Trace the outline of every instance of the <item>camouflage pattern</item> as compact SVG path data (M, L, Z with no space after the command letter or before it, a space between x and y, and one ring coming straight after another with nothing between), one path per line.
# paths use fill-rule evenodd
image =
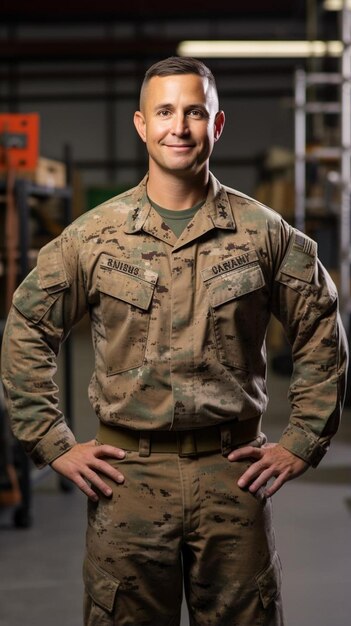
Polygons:
M126 478L122 486L109 481L113 494L111 498L101 497L98 503L89 502L89 520L83 573L85 585L85 626L179 626L183 576L191 626L284 626L281 603L281 565L276 551L271 521L271 500L239 489L236 484L240 474L249 466L247 462L231 463L220 454L201 455L196 458L181 458L176 455L155 453L145 459L136 452L128 452L122 463L111 461L122 470Z
M108 424L137 429L187 429L219 424L231 419L260 419L267 406L265 336L271 312L281 320L293 349L294 367L290 390L291 418L280 440L282 445L314 466L318 464L338 427L344 391L347 360L346 338L339 318L336 288L316 256L316 244L287 224L278 214L241 193L223 186L212 175L207 199L178 239L147 201L146 178L135 188L114 198L82 216L40 251L37 267L16 290L3 341L3 381L7 391L14 432L38 466L46 465L75 444L75 439L57 405L57 388L53 380L59 347L75 323L86 314L90 314L95 356L95 369L89 386L89 397L99 419Z
M54 378L58 349L74 324L88 312L90 316L96 364L89 388L90 399L99 420L109 425L135 429L185 430L220 424L234 420L257 420L258 426L267 405L265 336L271 312L282 322L293 350L294 368L290 390L291 418L279 442L312 465L318 465L338 427L344 391L347 360L346 338L339 318L336 288L317 258L316 244L287 224L278 214L246 196L219 184L212 175L207 199L178 239L147 200L146 182L83 215L40 252L37 267L16 290L3 341L3 380L6 387L14 431L38 466L48 464L75 444L75 439L58 407ZM238 488L237 481L251 461L231 463L218 452L183 458L174 453L154 453L145 457L130 451L118 465L126 478L122 486L109 481L114 495L89 504L85 567L85 626L179 626L183 575L192 626L283 626L280 591L281 567L274 543L270 500Z

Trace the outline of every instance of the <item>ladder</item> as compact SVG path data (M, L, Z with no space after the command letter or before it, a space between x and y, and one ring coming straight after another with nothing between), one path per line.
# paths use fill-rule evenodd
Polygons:
M351 126L351 10L345 7L342 12L342 32L343 50L341 58L340 73L308 73L301 69L297 70L295 74L295 226L300 230L305 231L306 223L306 208L308 201L306 190L306 164L309 159L306 148L306 116L316 114L339 115L341 135L340 146L323 147L313 151L313 158L335 158L339 160L339 173L336 181L340 188L340 200L338 210L339 225L338 238L340 281L339 289L341 314L345 328L349 330L349 322L351 310L350 280L351 276ZM308 97L308 88L319 85L339 85L340 97L338 102L330 102L310 101Z

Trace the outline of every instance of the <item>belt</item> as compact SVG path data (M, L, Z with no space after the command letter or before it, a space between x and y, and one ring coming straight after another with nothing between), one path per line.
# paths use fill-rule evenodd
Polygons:
M175 453L181 456L195 456L201 453L220 451L225 457L233 448L258 438L260 434L261 419L255 418L243 421L235 420L217 425L197 429L176 431L154 430L134 430L100 423L96 439L99 444L109 444L130 451L139 451L140 456L149 456L151 452L170 453Z

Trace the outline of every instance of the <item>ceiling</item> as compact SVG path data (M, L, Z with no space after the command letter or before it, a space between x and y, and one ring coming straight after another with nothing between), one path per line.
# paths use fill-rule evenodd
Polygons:
M67 73L73 72L73 64L78 63L83 71L94 71L86 64L93 62L108 62L116 74L131 71L124 66L130 61L144 67L159 59L176 54L178 44L183 39L275 39L336 38L338 31L337 15L323 10L323 0L222 0L218 9L213 0L180 0L170 3L160 0L100 0L96 2L77 0L57 5L44 0L2 0L0 31L0 77L11 80L11 67L16 68L17 73L33 71L33 62L44 79L44 63L51 62L57 66L65 64ZM213 62L217 75L229 73L290 73L296 60L281 61L262 59L218 60Z
M124 99L137 101L140 83L146 68L159 59L176 54L179 42L185 39L267 39L282 40L305 39L333 39L338 37L338 15L323 10L323 0L222 0L217 6L214 0L178 0L172 3L161 0L71 0L69 4L62 0L59 5L47 0L0 0L0 86L3 85L0 101L8 109L15 111L21 106L40 106L42 102L54 104L105 101L108 115L113 115L114 103ZM222 97L236 101L241 98L254 103L266 98L281 99L288 107L292 107L294 92L293 78L297 63L296 59L205 59L218 80ZM328 59L318 64L318 70L335 71L334 60ZM309 61L300 60L298 66L308 65Z
M3 0L1 13L4 20L15 22L32 21L84 21L114 19L169 19L177 17L192 19L203 17L214 17L221 18L230 16L241 19L252 17L273 18L297 16L304 17L306 9L306 0L245 0L241 2L233 0L222 0L219 11L213 2L209 2L205 0L179 0L173 3L166 3L162 0L128 0L128 2L119 2L115 0L101 0L97 3L92 3L82 0L78 0L68 3L61 3L59 10L55 3L50 3L46 0L18 0L14 2L10 0Z
M58 9L56 4L43 0L2 0L1 11L0 34L8 33L10 38L15 38L16 30L41 25L69 28L78 24L84 27L133 25L138 36L149 40L156 37L147 37L148 27L151 23L159 25L158 42L150 51L170 39L168 48L174 49L171 35L165 36L164 24L176 30L179 23L186 24L188 32L193 30L195 39L201 24L207 24L207 38L221 37L224 24L226 38L249 39L290 38L290 39L319 37L326 38L335 33L337 22L337 14L323 11L323 0L222 0L218 9L213 0L178 0L172 3L167 3L162 0L101 0L94 2L79 0L68 3L63 2ZM106 46L103 54L118 55L118 51ZM87 54L81 44L76 52L77 56ZM53 54L55 39L51 38L52 42L48 49L49 56ZM23 54L30 52L24 36ZM31 37L33 48L32 55L36 55L34 43L35 39ZM127 48L126 56L134 52ZM178 34L174 37L179 40Z

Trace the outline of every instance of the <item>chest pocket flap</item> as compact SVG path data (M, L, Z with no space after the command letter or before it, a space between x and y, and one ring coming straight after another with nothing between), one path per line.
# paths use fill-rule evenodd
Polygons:
M97 279L98 288L100 292L125 302L140 309L148 310L151 302L158 277L157 273L119 260L106 254L102 254L99 272Z
M227 302L241 297L262 288L265 284L264 277L261 268L257 262L257 264L234 270L209 281L209 294L211 306L215 308Z

